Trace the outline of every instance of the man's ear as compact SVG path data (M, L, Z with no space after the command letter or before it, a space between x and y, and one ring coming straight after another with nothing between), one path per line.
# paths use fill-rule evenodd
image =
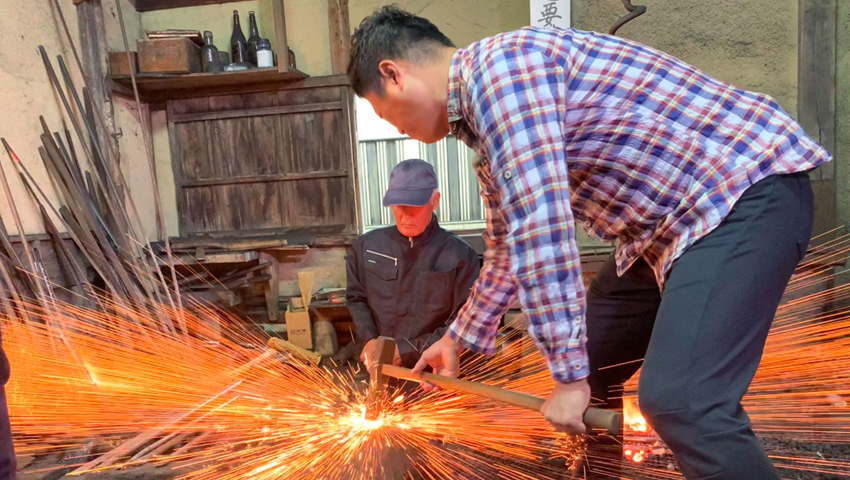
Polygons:
M440 204L440 192L438 191L434 193L434 197L432 203L433 210L435 213L438 209Z
M400 90L403 90L404 78L404 72L400 66L394 60L384 60L379 63L379 71L383 80L385 87L391 85Z

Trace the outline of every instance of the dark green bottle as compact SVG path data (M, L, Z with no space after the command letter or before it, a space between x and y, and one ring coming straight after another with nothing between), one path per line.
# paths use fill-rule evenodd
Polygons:
M250 35L247 41L248 49L248 61L254 66L258 66L257 49L261 38L259 34L257 21L255 16L255 12L251 11L249 14L249 21Z
M243 63L248 62L247 41L241 27L239 15L237 10L234 10L233 15L233 31L231 39L231 47L232 63Z

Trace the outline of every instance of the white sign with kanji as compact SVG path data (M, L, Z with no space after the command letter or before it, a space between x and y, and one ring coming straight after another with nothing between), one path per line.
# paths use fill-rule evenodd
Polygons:
M571 20L570 15L570 0L530 0L530 26L542 27L569 28Z

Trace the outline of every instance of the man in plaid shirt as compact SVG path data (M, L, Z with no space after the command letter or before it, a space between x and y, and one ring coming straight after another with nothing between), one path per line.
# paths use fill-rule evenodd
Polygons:
M438 373L457 375L459 350L493 353L500 319L517 296L557 385L541 411L556 428L573 433L585 432L581 417L591 397L614 404L608 389L622 385L642 364L639 392L640 411L675 454L687 478L752 479L777 478L740 404L759 363L771 322L789 278L808 247L814 201L806 172L831 159L828 153L806 136L798 124L770 98L725 84L666 54L620 38L580 31L530 28L495 36L458 50L431 22L391 7L385 7L363 21L353 37L349 76L355 92L369 101L377 114L414 139L433 143L452 133L481 155L476 165L487 212L485 265L469 299L446 335L423 354L415 370L431 365ZM574 229L577 224L599 239L617 242L616 250L585 293Z

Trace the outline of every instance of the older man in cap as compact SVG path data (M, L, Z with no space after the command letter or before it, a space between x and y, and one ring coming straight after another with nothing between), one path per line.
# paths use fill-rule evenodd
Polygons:
M436 174L432 166L419 158L400 162L392 171L383 206L392 208L396 225L375 230L364 235L355 241L347 258L347 304L355 324L357 339L364 345L360 358L364 364L369 365L375 352L376 340L380 335L395 338L397 345L394 363L410 368L415 365L421 351L439 339L469 295L472 285L478 277L480 264L476 252L459 237L441 228L434 212L439 208L440 196Z

